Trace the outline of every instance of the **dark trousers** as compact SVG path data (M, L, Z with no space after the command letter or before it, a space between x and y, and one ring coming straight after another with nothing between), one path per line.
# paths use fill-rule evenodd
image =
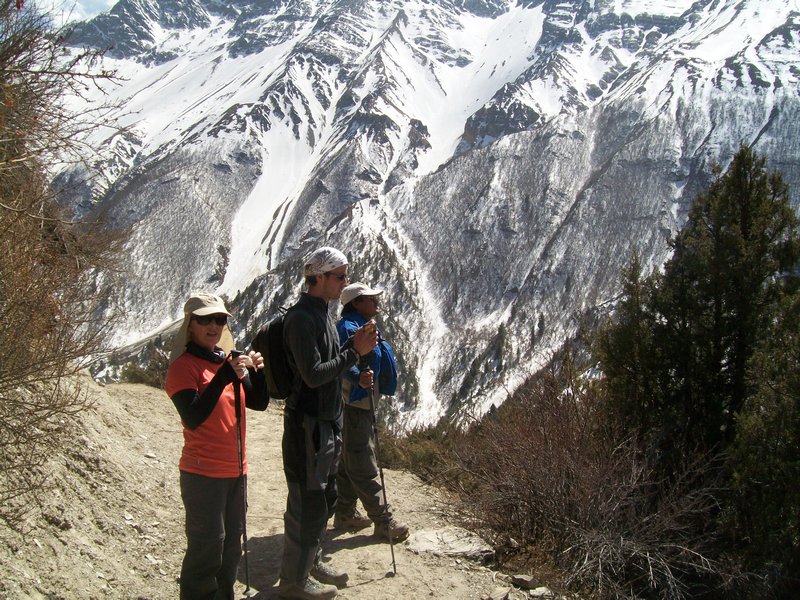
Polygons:
M341 447L341 435L334 422L322 421L301 412L287 409L284 413L284 429L282 443L283 461L288 490L287 503L284 519L284 545L280 577L282 585L304 581L318 558L321 540L329 517L335 509L337 496L336 475Z
M351 515L356 507L357 499L361 500L368 515L374 522L389 521L391 514L383 502L378 465L374 447L372 415L370 410L344 405L343 449L337 477L338 495L338 504L337 509L341 515Z
M183 560L180 579L180 599L185 600L233 600L238 566L242 553L241 543L244 514L244 478L213 478L180 471L180 488L186 516L187 549Z

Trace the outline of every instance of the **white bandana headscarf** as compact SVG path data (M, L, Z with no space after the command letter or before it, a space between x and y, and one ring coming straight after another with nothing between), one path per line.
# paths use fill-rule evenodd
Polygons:
M307 260L304 266L304 276L311 276L326 273L349 263L346 257L341 251L331 247L321 247L313 253Z

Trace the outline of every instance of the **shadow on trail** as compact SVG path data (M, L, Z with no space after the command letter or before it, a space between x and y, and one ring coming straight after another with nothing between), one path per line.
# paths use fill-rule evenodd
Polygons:
M374 573L372 577L359 581L351 580L349 587L355 587L370 584L395 575L395 568L392 562L390 553L391 551L389 542L370 533L353 534L343 531L329 530L323 548L325 555L335 562L335 553L340 550L352 550L358 548L371 547L370 554L379 562L383 563L385 557L385 564L381 568L387 570ZM395 552L397 552L397 544L395 544Z
M248 538L248 548L247 567L250 589L259 591L250 596L248 600L271 600L276 598L275 589L279 578L282 555L284 535L282 533L269 536ZM374 536L371 532L353 535L347 532L329 529L326 533L323 545L324 561L331 560L335 562L335 552L342 550L348 550L375 545L376 551L380 551L385 547L388 571L378 574L374 577L359 581L350 581L349 588L372 584L385 578L394 576L389 556L389 543ZM238 580L244 587L246 583L245 572L245 562L243 557L239 567Z
M279 577L283 545L283 533L269 536L248 538L247 569L249 573L249 581L250 587L261 591L256 595L250 597L253 599L270 598L270 588L276 585ZM244 556L239 564L238 580L243 586L246 582Z
M384 542L379 538L374 536L370 533L352 534L352 535L345 531L333 530L327 530L323 547L325 554L331 554L342 549L352 549L375 545L380 545ZM388 552L388 541L386 543Z

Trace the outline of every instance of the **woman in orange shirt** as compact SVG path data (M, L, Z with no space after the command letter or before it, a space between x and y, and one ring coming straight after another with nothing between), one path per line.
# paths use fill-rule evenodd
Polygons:
M179 465L181 495L185 510L187 544L180 575L180 598L188 600L233 598L238 566L242 553L241 541L246 507L246 477L247 473L245 408L265 410L269 402L263 372L263 359L259 353L232 353L233 339L228 324L229 313L218 295L199 293L189 298L184 307L184 320L175 338L164 388L179 412L183 426L184 445Z

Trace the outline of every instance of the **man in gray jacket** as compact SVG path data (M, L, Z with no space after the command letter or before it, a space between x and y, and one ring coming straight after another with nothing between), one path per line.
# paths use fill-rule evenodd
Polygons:
M284 516L284 547L278 592L281 598L314 599L328 599L337 596L337 588L346 586L348 576L321 562L320 541L336 503L336 475L341 452L342 408L340 375L374 349L377 343L377 331L373 323L366 325L355 332L352 345L340 350L338 334L328 308L328 302L338 299L348 280L348 261L344 254L334 248L324 247L315 251L304 264L304 276L308 289L284 317L284 341L294 378L292 391L286 401L282 445L284 470L288 488L287 506Z

